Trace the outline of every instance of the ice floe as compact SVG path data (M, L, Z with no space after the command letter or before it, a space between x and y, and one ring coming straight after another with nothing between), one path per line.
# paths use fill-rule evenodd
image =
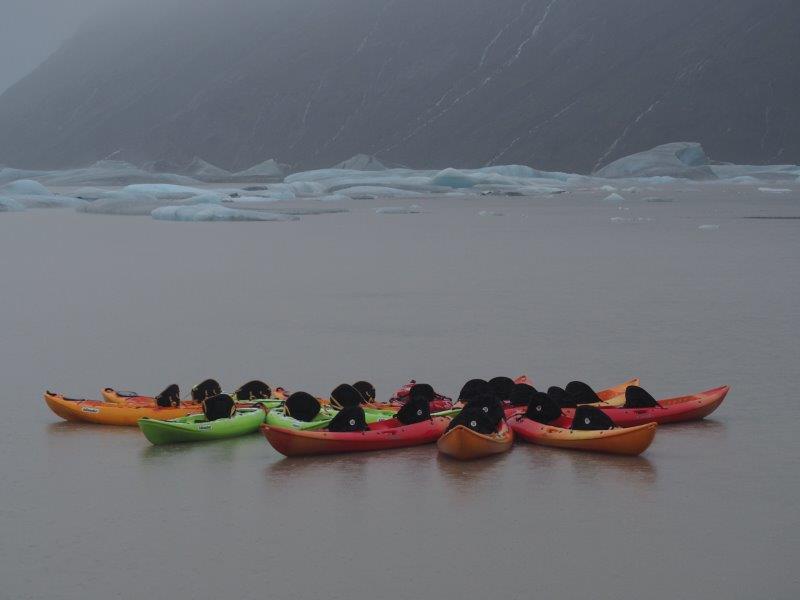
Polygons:
M701 225L697 228L700 230L717 230L721 227L717 224L703 224L705 225Z
M692 142L677 142L658 146L652 149L621 158L609 164L595 172L595 176L605 178L634 178L660 176L698 180L708 180L718 178L709 166L709 160L700 144Z
M201 204L189 206L166 206L158 208L152 211L151 215L155 220L198 222L203 221L285 221L296 220L297 216L253 210L246 210L230 208L218 205Z
M50 190L39 182L31 179L21 179L8 183L0 188L0 193L11 195L26 195L30 196L35 195L51 195Z
M620 203L625 201L624 197L617 193L612 193L604 198L605 203L606 202L613 203Z
M392 207L379 207L374 209L375 214L386 214L390 215L407 214L418 214L422 212L421 206L416 205L412 205L407 207L398 206Z
M763 187L759 187L758 190L763 193L778 194L792 193L792 190L787 188L777 188Z
M13 198L0 196L0 212L15 212L27 210L25 206Z

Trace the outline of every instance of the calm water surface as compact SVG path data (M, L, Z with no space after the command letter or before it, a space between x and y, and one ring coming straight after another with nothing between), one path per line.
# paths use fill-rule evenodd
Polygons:
M351 214L305 217L296 223L180 224L48 210L0 215L0 409L4 414L0 450L0 597L9 599L270 598L288 599L549 598L797 598L800 588L796 564L800 547L799 411L797 390L800 320L800 220L742 218L800 215L800 193L770 198L749 188L681 186L660 190L675 202L629 201L621 211L589 193L541 199L429 200L426 215L375 215L369 203L351 202ZM649 452L634 459L572 453L519 444L504 457L464 464L438 457L434 446L367 455L284 460L259 436L203 445L152 448L137 430L68 424L49 412L40 397L46 388L94 398L106 384L151 393L177 381L184 388L212 376L230 390L251 377L323 395L342 381L370 378L384 396L413 376L453 395L467 378L525 374L544 387L581 377L599 389L637 375L658 398L729 384L734 388L722 408L705 422L661 428ZM505 216L478 217L481 209L501 210ZM653 219L615 224L611 217Z

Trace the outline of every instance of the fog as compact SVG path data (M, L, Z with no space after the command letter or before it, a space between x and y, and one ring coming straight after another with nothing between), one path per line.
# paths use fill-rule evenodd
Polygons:
M73 35L82 22L99 10L104 10L115 4L118 0L3 0L3 17L0 21L0 93L30 72L63 42Z

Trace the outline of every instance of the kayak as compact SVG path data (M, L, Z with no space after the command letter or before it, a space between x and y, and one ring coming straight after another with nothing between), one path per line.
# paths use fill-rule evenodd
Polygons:
M105 402L116 404L132 405L137 404L149 406L153 405L156 401L154 397L138 395L137 393L133 392L117 390L113 388L102 388L101 393ZM281 401L285 399L286 395L282 387L275 390L273 398L266 400L249 400L237 401L237 405L253 407L266 402L275 401ZM202 410L200 403L189 400L182 400L180 405L194 406L196 410Z
M318 413L312 421L308 422L299 420L286 415L285 411L281 406L272 408L267 413L266 424L272 427L287 429L302 430L312 430L324 428L339 411L328 405L323 405ZM383 420L394 418L394 411L382 411L367 407L364 407L365 418L368 423L374 423Z
M264 422L266 411L261 408L242 408L237 410L232 417L208 421L204 414L195 414L171 420L162 420L144 417L138 420L138 425L142 432L149 441L155 445L185 442L208 441L232 438L255 433Z
M621 405L625 403L625 391L628 387L640 385L640 378L637 377L616 386L597 392L597 396L601 399L602 403L594 403L598 406L608 405L610 406Z
M178 407L158 407L151 402L146 405L141 403L121 404L93 400L65 398L63 395L45 392L44 399L50 409L56 414L66 420L106 425L125 426L136 426L139 419L145 417L166 420L187 416L198 411L198 404L192 404L182 405Z
M639 455L649 447L655 436L657 424L652 422L634 427L626 428L619 427L602 430L571 430L572 418L565 415L548 424L543 424L520 415L509 420L510 427L521 439L536 444L561 448L626 455Z
M388 402L380 402L372 401L370 405L374 408L380 410L398 411L408 401L411 390L417 383L415 379L411 381L397 390L389 400ZM453 400L438 393L434 393L434 397L429 403L431 413L446 411L453 408Z
M488 435L479 433L462 425L458 425L444 434L437 442L437 446L440 452L456 459L467 460L480 458L509 451L513 443L514 434L505 421L501 421L497 432Z
M303 456L383 450L433 443L442 435L450 421L447 417L434 417L428 420L409 425L403 425L394 418L370 424L368 431L348 432L331 432L324 430L307 430L277 427L266 424L261 426L261 431L275 450L286 456Z
M691 395L657 400L660 406L645 408L625 408L621 406L597 406L620 427L631 427L651 422L662 424L682 422L702 419L716 410L721 404L730 390L730 386L722 386ZM575 409L566 408L562 411L570 418L574 415Z

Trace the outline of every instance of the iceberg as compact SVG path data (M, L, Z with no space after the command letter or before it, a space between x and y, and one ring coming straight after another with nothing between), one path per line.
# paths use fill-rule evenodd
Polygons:
M29 196L40 195L45 196L52 195L50 191L43 185L37 181L29 179L20 179L7 184L0 189L0 193L12 195L24 195Z
M480 216L503 216L505 215L501 212L497 211L482 210L477 214Z
M777 188L763 187L759 187L758 190L763 193L780 194L791 193L792 190L788 188Z
M234 209L218 205L202 204L189 206L163 206L152 211L151 216L156 220L193 222L206 221L287 221L296 220L297 216L253 210Z
M127 162L106 160L97 162L89 167L60 171L45 172L34 178L48 185L68 186L93 185L97 186L108 185L126 185L138 183L168 183L182 185L190 185L198 182L190 177L173 174L148 172Z
M105 196L78 207L77 212L92 214L102 214L128 216L146 216L151 214L153 210L167 205L190 206L201 204L220 204L221 196L211 193L198 195L184 200L168 200L160 198L141 192L120 191L118 192L107 192Z
M126 186L122 191L124 192L144 194L163 199L184 199L205 194L207 191L200 188L171 184L147 183L149 184L135 184Z
M624 197L617 193L613 193L604 198L604 201L609 202L620 203L625 201Z
M0 212L15 212L27 210L25 206L12 198L0 196Z
M658 146L652 149L621 158L609 164L595 172L593 176L610 179L654 177L659 176L697 180L712 180L718 178L710 166L710 162L701 145L694 142L676 142Z
M717 224L703 224L705 225L701 225L697 228L700 230L717 230L721 227Z
M282 166L273 159L269 159L261 163L254 165L247 169L233 174L233 177L237 179L253 179L274 178L283 177L284 173Z
M49 195L18 195L12 196L13 199L27 208L38 209L65 208L78 207L87 204L86 200L67 196L55 195L47 193Z
M387 167L378 159L375 156L363 154L357 154L352 157L335 165L332 169L363 171L382 171L387 170Z
M418 192L394 188L377 186L355 186L339 190L338 194L346 196L352 199L364 200L366 199L389 198L415 198L424 195Z

